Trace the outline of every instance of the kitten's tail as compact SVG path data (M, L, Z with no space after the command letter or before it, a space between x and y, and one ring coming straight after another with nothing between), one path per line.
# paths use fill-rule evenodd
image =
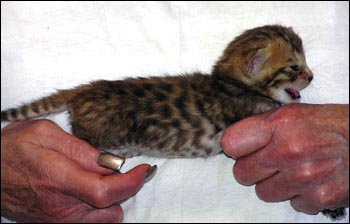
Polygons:
M77 93L81 91L81 89L73 89L71 90L62 90L50 96L42 98L31 103L23 105L17 108L13 108L1 111L1 122L6 121L12 121L23 120L27 119L60 112L66 110L69 100L73 98Z

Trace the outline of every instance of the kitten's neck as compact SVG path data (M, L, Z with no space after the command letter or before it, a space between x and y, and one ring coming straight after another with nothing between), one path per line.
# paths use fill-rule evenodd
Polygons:
M226 124L231 124L239 120L249 116L267 111L278 106L275 101L271 99L264 96L257 91L246 85L239 80L232 78L226 76L218 73L213 73L211 77L212 79L212 84L215 94L215 98L220 101L219 105L221 106L220 110L223 115L223 119Z
M258 91L253 89L253 88L248 86L238 79L234 78L235 77L230 77L227 75L214 71L212 75L213 82L218 92L223 92L227 95L236 97L242 94L247 95L259 95L263 96Z
M187 90L187 94L190 96L192 104L201 115L203 117L207 119L213 123L217 131L219 131L231 124L246 117L266 111L276 107L275 102L271 99L263 96L237 80L232 80L216 75L211 75L199 73L196 73L188 76L181 76L181 85Z

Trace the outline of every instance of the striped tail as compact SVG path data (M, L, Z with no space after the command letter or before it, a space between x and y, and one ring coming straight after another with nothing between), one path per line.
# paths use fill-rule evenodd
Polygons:
M17 108L12 108L1 112L1 122L6 121L10 121L23 120L41 116L59 112L63 111L67 109L67 104L70 99L75 96L78 91L74 89L72 90L62 90L50 96L42 98L38 100L28 104L23 105Z

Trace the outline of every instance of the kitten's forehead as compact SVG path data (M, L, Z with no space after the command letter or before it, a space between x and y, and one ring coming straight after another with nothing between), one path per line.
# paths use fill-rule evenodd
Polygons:
M291 27L287 28L284 28L284 37L285 41L291 45L293 50L293 51L297 52L301 54L303 54L303 50L302 41L300 37L293 31Z
M291 27L285 27L278 25L268 25L266 26L259 27L249 30L248 30L238 37L237 40L239 39L243 41L254 41L263 43L264 42L278 39L290 45L293 51L300 53L303 53L303 49L302 42L301 38L295 33Z

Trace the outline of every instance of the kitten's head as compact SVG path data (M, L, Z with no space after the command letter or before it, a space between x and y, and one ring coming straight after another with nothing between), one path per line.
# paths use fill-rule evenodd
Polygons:
M299 91L305 88L311 82L313 75L306 63L302 42L300 38L292 29L277 25L259 27L248 30L231 42L225 50L223 55L214 67L213 74L218 75L222 78L237 83L263 95L282 103L295 103L300 101L300 95Z

